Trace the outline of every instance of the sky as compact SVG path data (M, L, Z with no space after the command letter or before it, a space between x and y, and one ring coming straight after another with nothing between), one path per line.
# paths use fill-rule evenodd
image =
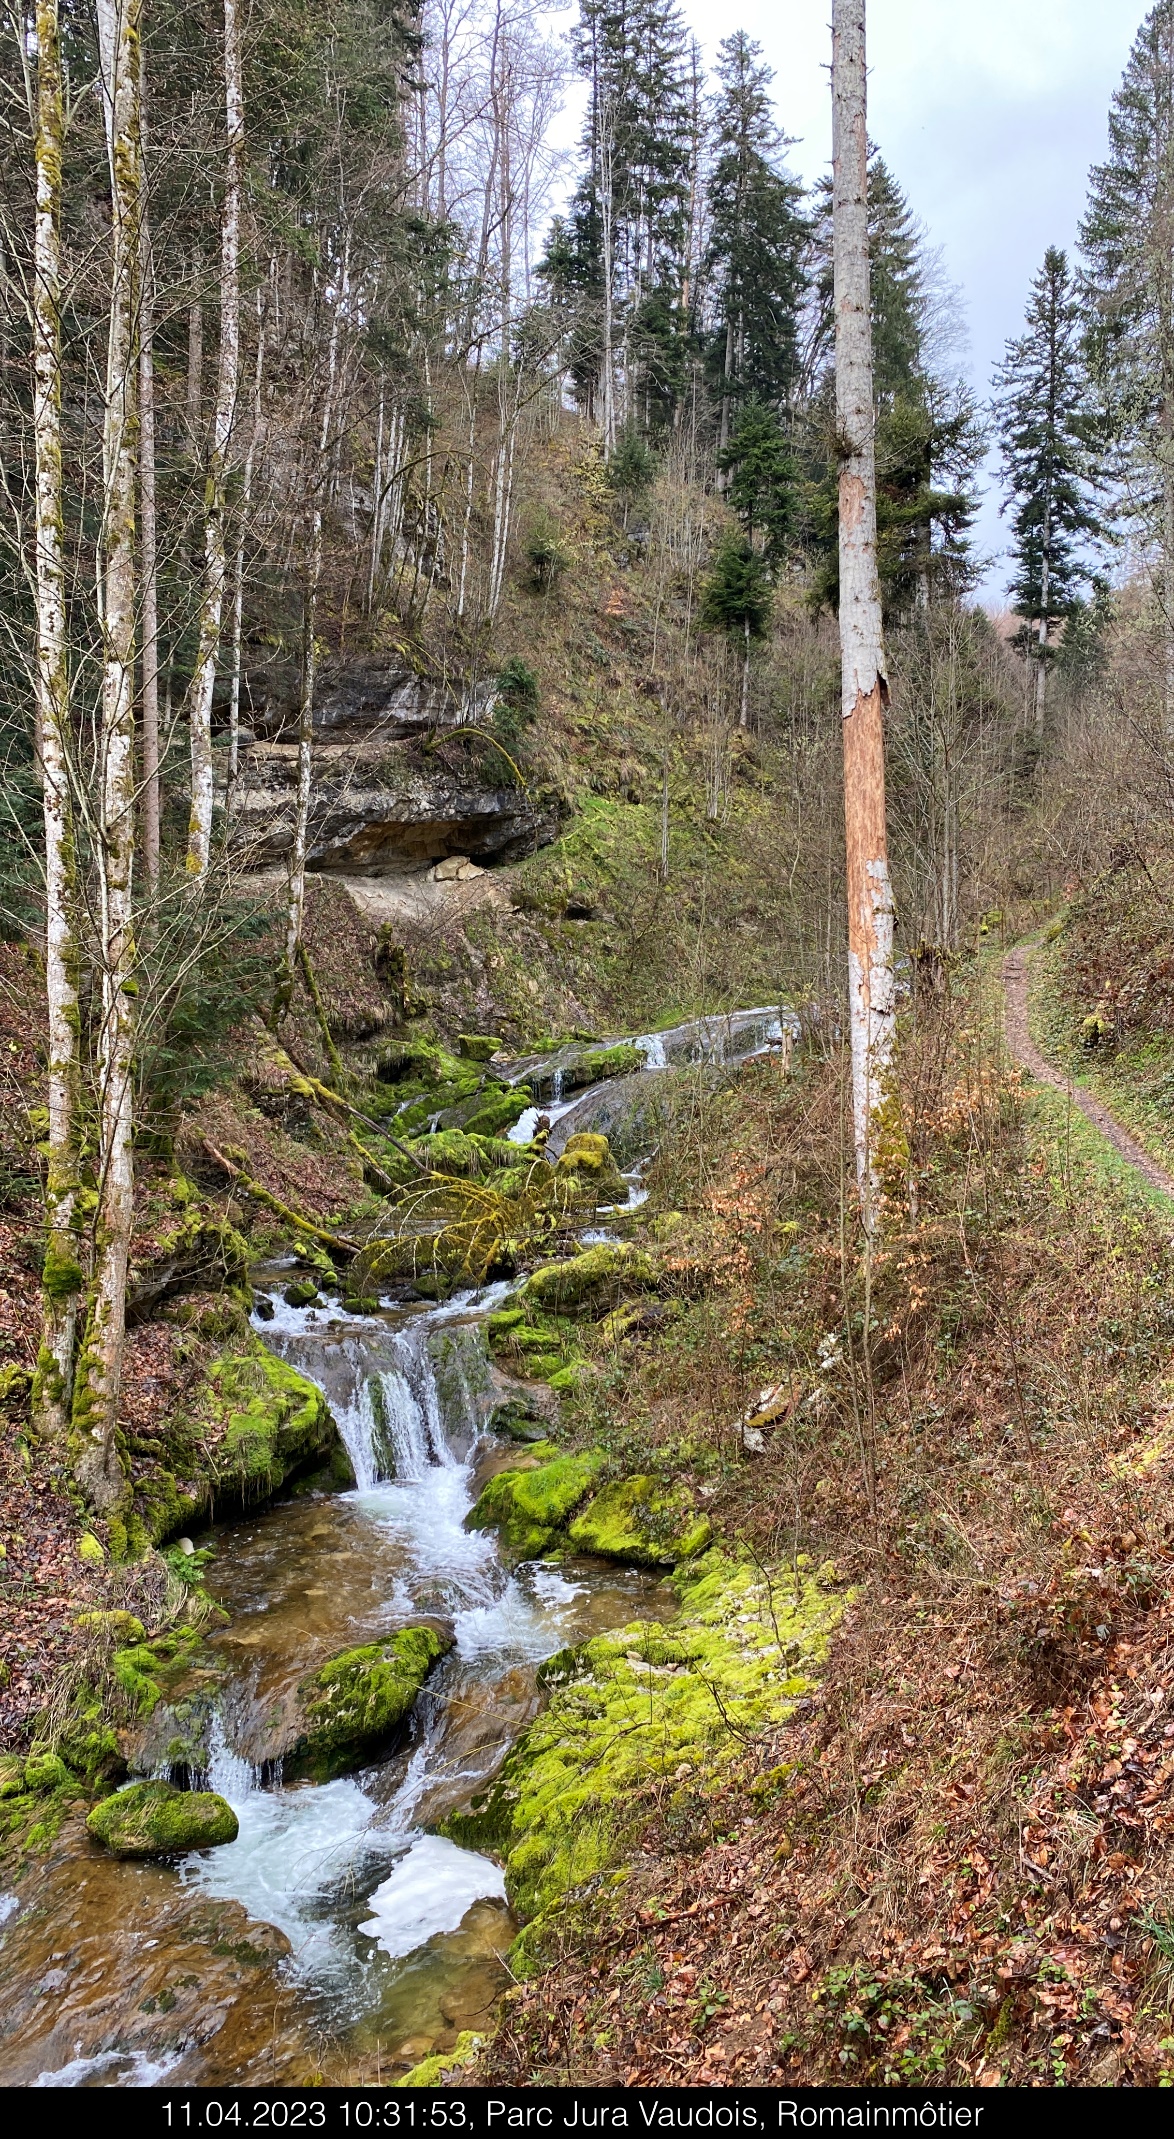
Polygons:
M965 303L971 382L984 397L1007 338L1020 332L1027 289L1049 243L1072 249L1083 209L1089 168L1106 155L1108 107L1146 10L1141 0L868 0L869 133L880 148ZM811 182L830 160L830 0L683 0L683 12L712 64L720 39L739 26L760 43L775 74L774 95L787 134L798 138L787 159L796 174ZM992 559L981 592L989 604L1000 605L1008 573L997 489L988 468L986 497L976 532L978 547Z

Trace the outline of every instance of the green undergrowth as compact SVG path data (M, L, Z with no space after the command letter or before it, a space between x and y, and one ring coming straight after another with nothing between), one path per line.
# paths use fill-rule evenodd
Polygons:
M815 1575L804 1564L768 1575L713 1550L679 1581L682 1613L670 1626L641 1621L557 1655L542 1668L550 1704L517 1744L494 1784L446 1822L443 1831L465 1846L494 1851L504 1862L510 1902L528 1922L511 1955L511 1966L523 1974L536 1970L553 1917L618 1871L660 1794L695 1795L717 1783L751 1736L782 1723L814 1685L844 1604L826 1569Z
M1158 1164L1174 1172L1174 1040L1157 1034L1129 1049L1088 1051L1081 1042L1081 1020L1062 999L1062 951L1055 945L1037 954L1029 968L1029 1023L1033 1039L1047 1059L1076 1085L1098 1098ZM1068 1194L1078 1192L1081 1184L1101 1184L1168 1224L1173 1200L1141 1176L1062 1091L1036 1083L1032 1085L1029 1112L1036 1124L1032 1142L1046 1157L1052 1183Z

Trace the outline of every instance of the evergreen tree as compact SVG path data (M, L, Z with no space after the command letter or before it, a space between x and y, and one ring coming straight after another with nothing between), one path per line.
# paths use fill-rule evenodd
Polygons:
M1160 0L1140 28L1120 87L1109 110L1109 159L1091 172L1089 205L1081 230L1085 293L1094 302L1088 352L1108 441L1115 447L1118 507L1156 541L1160 559L1160 590L1165 622L1165 704L1167 728L1174 729L1174 0Z
M1053 654L1052 625L1070 614L1091 571L1080 545L1099 531L1090 500L1088 422L1080 354L1081 310L1064 251L1051 247L1031 287L1023 336L1008 343L1004 360L996 375L996 407L1005 481L1012 509L1014 576L1010 591L1036 664L1035 701L1037 729L1043 730L1047 666Z
M766 406L782 408L791 402L798 378L798 315L804 293L808 226L800 208L802 188L776 166L786 142L773 119L769 90L774 75L761 61L761 49L740 31L721 43L718 70L721 85L714 116L714 157L708 192L710 234L705 267L714 305L708 364L721 400L720 445L728 446L736 405L743 395L757 395Z
M770 616L771 596L769 577L765 561L748 538L731 531L718 543L707 578L702 582L699 621L703 629L725 632L731 639L741 638L743 654L739 726L748 726L748 695L751 643L766 636Z
M751 540L759 533L764 537L766 556L776 561L782 554L795 523L797 479L795 457L789 437L774 410L753 397L742 404L728 445L717 453L718 470L728 477L727 499L740 518Z
M680 387L680 344L687 336L686 288L690 234L690 193L696 154L686 37L675 0L582 0L575 43L576 63L590 85L583 145L587 165L567 216L555 229L542 269L553 295L572 310L577 328L573 345L573 375L581 399L601 423L609 453L626 421L652 428L674 406Z

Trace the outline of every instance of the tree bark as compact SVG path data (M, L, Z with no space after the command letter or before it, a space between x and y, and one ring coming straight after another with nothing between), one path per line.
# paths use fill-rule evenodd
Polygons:
M881 599L877 566L874 431L867 211L865 0L833 0L834 283L837 419L841 464L839 482L839 551L848 933L848 967L854 1136L858 1188L865 1230L872 1234L877 1216L879 1120L894 1043L893 901L888 870L883 716L888 696L883 652Z
M92 1506L111 1515L126 1495L126 1482L115 1436L124 1345L127 1265L133 1225L133 1085L135 946L132 903L135 814L135 506L137 443L135 316L140 242L141 174L139 127L139 0L98 0L97 14L111 178L110 302L103 446L103 506L100 584L102 649L101 723L96 857L100 919L102 1019L98 1050L100 1167L92 1284L85 1342L78 1366L73 1405L76 1471Z
M221 228L220 344L216 403L205 491L205 572L197 659L190 692L191 800L187 862L188 875L197 882L204 880L210 863L213 802L212 705L221 632L226 576L226 496L229 447L236 413L240 368L239 277L240 217L244 172L245 140L239 0L223 0L224 62L227 156Z
M36 13L37 54L36 189L32 306L35 479L36 670L35 688L45 839L49 1147L45 1193L46 1236L41 1344L33 1390L33 1421L41 1434L62 1439L68 1428L74 1368L78 1298L82 1282L75 1225L77 1178L78 1017L74 862L69 767L70 686L67 654L61 427L60 226L64 112L57 0L39 0Z
M141 636L142 857L145 881L150 892L158 886L161 845L161 795L159 742L156 451L153 343L154 313L154 274L148 210L144 189L140 218L139 367ZM140 136L145 160L146 62L140 42L139 62Z
M245 550L256 460L264 445L265 417L263 390L268 317L264 298L259 292L257 308L257 348L253 384L252 422L242 478L239 521L234 568L230 686L228 784L229 798L239 770L239 738L242 661Z

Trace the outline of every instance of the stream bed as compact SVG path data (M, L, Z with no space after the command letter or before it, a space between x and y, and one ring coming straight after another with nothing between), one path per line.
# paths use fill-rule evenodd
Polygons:
M386 1305L376 1313L349 1316L332 1303L292 1308L279 1271L260 1273L258 1328L271 1348L323 1388L357 1481L351 1492L304 1492L216 1528L207 1585L229 1614L155 1712L134 1767L218 1789L239 1815L236 1841L168 1863L114 1861L69 1823L25 1894L0 1895L5 1996L0 2026L0 2083L39 2086L286 2084L386 2079L486 2021L509 1979L502 1959L517 1932L499 1866L434 1832L446 1813L470 1802L538 1710L537 1666L560 1648L635 1620L671 1618L676 1595L656 1574L590 1558L507 1568L493 1534L467 1531L464 1521L486 1479L518 1453L487 1430L496 1396L481 1324L510 1288L500 1284L435 1305ZM325 1783L282 1783L279 1745L299 1679L338 1651L380 1638L425 1614L445 1620L455 1643L427 1680L402 1745L357 1773ZM734 1061L778 1043L780 1012L758 1011L690 1026L640 1045L650 1072L680 1060ZM184 1775L176 1776L173 1744L180 1724L189 1744ZM575 1094L574 1111L583 1119L599 1086ZM644 1199L634 1177L628 1209Z

